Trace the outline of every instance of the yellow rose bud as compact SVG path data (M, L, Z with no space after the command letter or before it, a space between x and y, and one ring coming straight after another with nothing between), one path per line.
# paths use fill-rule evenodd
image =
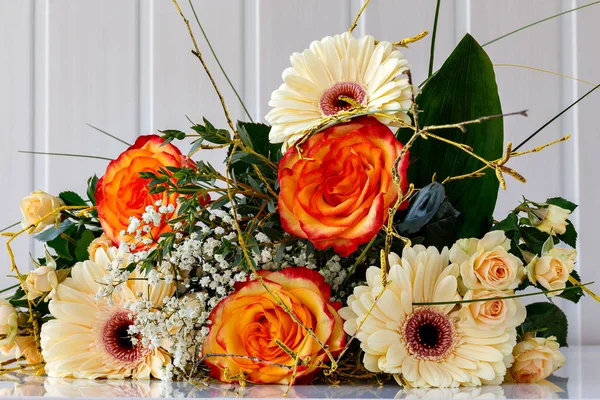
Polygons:
M15 309L8 301L4 299L0 299L0 336L3 336L0 340L0 346L8 347L12 345L18 330L17 317L17 313Z
M533 260L527 265L526 269L528 278L534 285L539 283L543 287L548 290L552 290L565 289L567 281L574 268L574 264L577 254L576 250L563 248L551 248L548 252L542 253L541 257L535 256ZM553 296L560 295L562 291L547 293L548 297Z
M518 298L508 299L501 299L513 293L510 291L469 290L465 295L463 300L467 300L490 299L491 300L468 303L463 303L459 313L460 317L475 325L482 330L486 330L519 326L525 319L526 315L526 311L525 307Z
M450 261L460 266L460 275L465 288L474 290L485 289L497 291L516 288L522 280L524 273L523 263L519 258L508 252L510 248L510 241L505 235L503 231L493 231L488 233L481 239L460 239L454 244L449 253Z
M48 215L58 208L64 206L65 204L61 199L51 195L42 191L35 191L20 201L20 207L23 218L22 227L25 228L37 223L37 226L28 233L36 233L40 232L46 227L53 224L57 218L57 214Z
M88 247L89 260L95 260L96 251L99 249L103 249L107 253L109 248L113 247L112 241L103 233L101 236L93 240Z
M546 208L542 208L533 212L542 220L535 227L541 231L553 235L561 235L565 233L568 224L567 220L571 211L554 205L550 205Z
M45 294L50 292L56 288L58 284L58 279L56 270L46 265L37 268L33 271L29 272L23 286L27 293L28 300L33 300Z
M546 338L536 337L532 334L528 333L523 338L513 349L514 362L508 373L513 380L518 383L533 383L545 379L564 364L565 358L560 352L556 337L552 336Z
M15 341L17 348L15 356L16 358L25 357L28 364L32 365L42 363L42 357L38 349L37 344L33 336L16 336Z

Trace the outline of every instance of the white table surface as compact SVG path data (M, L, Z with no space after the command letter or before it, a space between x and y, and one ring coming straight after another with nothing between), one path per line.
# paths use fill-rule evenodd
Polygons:
M313 399L333 398L356 399L360 398L409 399L551 399L600 399L600 346L584 346L563 349L568 362L549 380L553 383L492 386L473 388L441 389L414 389L404 390L395 385L377 386L294 386L287 397ZM185 398L280 398L285 390L286 386L251 386L243 388L233 385L194 386L188 383L152 381L98 381L78 380L16 375L5 375L0 378L0 399L37 399L82 398L90 399Z

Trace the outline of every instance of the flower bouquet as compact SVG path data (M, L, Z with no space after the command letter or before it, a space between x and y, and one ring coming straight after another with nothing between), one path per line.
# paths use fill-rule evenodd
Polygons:
M524 200L501 221L492 218L499 188L506 189L506 176L525 183L525 178L509 166L511 159L544 149L569 137L526 151L503 141L503 117L527 115L525 111L502 113L492 63L475 39L467 34L440 68L419 85L412 81L411 71L399 48L417 44L428 32L393 43L351 34L368 0L348 32L314 41L307 50L292 55L281 86L273 92L266 120L270 125L232 120L187 19L174 1L189 31L193 50L214 85L229 126L217 128L207 120L193 122L189 131L170 129L142 136L109 163L101 177L91 176L84 196L67 190L54 196L38 190L21 200L22 230L5 234L12 268L18 281L9 297L0 301L0 346L14 357L2 364L3 371L24 370L58 378L159 379L266 384L384 382L391 379L406 387L449 387L497 384L507 381L532 383L547 377L566 361L558 348L567 345L567 321L564 313L550 300L524 306L519 298L534 295L578 301L586 293L596 299L575 271L577 233L568 218L577 206L563 198ZM10 244L26 232L44 244L45 256L33 259L30 273L17 266ZM228 149L222 168L201 160L199 150ZM189 154L181 153L177 141L191 142Z

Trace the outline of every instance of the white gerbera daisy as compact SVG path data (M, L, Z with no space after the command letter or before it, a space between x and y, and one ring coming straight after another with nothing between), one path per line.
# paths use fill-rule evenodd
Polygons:
M482 330L476 325L459 317L460 306L454 304L423 306L414 306L413 303L452 302L461 300L457 287L458 265L449 263L446 247L441 253L433 247L426 248L420 245L404 249L401 260L395 253L390 255L390 271L387 278L390 284L366 319L367 312L372 307L375 297L382 291L381 270L373 266L367 270L367 286L358 286L348 300L348 306L340 310L340 314L345 321L344 330L353 335L363 320L357 335L364 353L364 366L370 371L396 374L397 379L404 385L415 387L446 387L469 386L502 382L517 335L513 326Z
M264 117L272 126L269 136L271 143L284 143L285 149L303 136L302 132L317 125L322 118L336 114L340 111L349 109L354 106L339 97L346 96L363 106L367 111L388 110L389 117L377 116L383 123L395 126L400 124L391 118L399 118L407 122L411 121L406 112L411 106L411 88L405 73L409 67L403 56L390 42L384 41L376 43L373 36L366 36L356 39L350 32L312 42L310 48L301 53L294 53L290 58L292 66L283 72L284 83L273 92L269 104L273 109Z
M111 303L105 298L96 299L96 294L113 258L102 249L97 249L94 261L79 262L72 268L71 276L58 285L55 297L49 302L49 310L56 319L47 322L42 326L41 337L42 354L46 363L45 370L49 376L62 378L69 377L91 379L103 378L120 379L131 377L138 379L148 379L151 375L158 378L162 376L164 367L171 361L168 355L162 348L152 349L144 347L138 337L129 333L129 328L134 322L135 317L124 305L129 301L136 301L136 296L133 290L139 290L144 281L144 293L150 293L148 300L158 305L165 294L172 295L175 287L162 281L152 288L143 280L129 281L111 294ZM123 259L123 266L127 265Z

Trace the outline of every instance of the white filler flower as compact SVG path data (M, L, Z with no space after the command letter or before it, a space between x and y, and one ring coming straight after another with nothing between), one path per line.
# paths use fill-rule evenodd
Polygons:
M269 137L271 143L284 143L284 149L302 137L302 132L315 126L324 117L331 116L355 106L339 97L345 96L364 107L366 111L387 110L388 116L376 116L383 123L395 126L400 124L391 118L400 118L406 122L410 121L407 112L411 105L411 88L405 73L409 67L402 54L390 42L382 41L376 44L373 36L365 36L357 39L350 32L312 42L309 48L300 53L294 53L290 58L292 66L283 72L283 84L273 92L269 104L273 109L264 117L272 126Z

